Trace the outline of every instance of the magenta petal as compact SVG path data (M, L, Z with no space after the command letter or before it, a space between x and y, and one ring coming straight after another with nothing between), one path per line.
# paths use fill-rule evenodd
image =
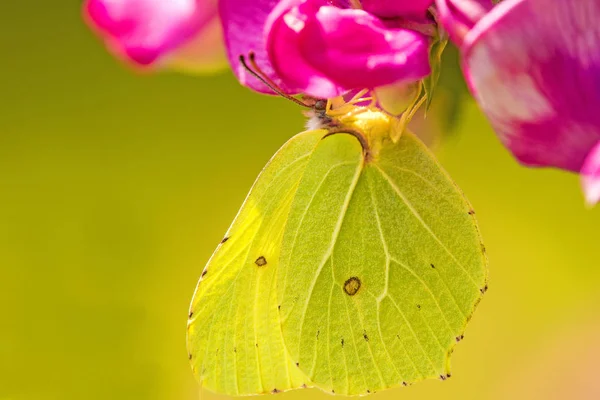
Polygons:
M264 35L265 23L270 13L277 4L279 0L219 0L219 10L223 26L228 57L232 68L239 81L244 85L262 93L273 93L270 89L246 71L239 60L240 56L247 57L250 52L254 52L256 61L261 70L286 93L294 93L295 91L287 87L274 72L267 55Z
M296 28L304 27L305 15L301 14L295 5L302 4L302 0L282 0L269 17L265 29L267 36L267 51L274 69L289 86L298 88L297 91L320 98L332 98L340 95L346 90L333 82L323 73L306 62L300 43L300 36ZM312 6L313 13L318 10L320 4L309 3L302 5L304 10Z
M594 205L600 201L600 141L593 148L591 152L588 155L580 172L582 184L584 191L586 201L590 206Z
M435 0L366 0L361 0L361 3L364 10L379 17L387 18L410 17L424 18L427 10Z
M352 9L342 9L327 5L327 1L307 0L296 6L282 12L281 7L274 11L274 16L267 27L268 35L267 43L269 55L274 69L287 85L298 88L303 92L316 97L334 97L348 90L358 88L372 88L397 82L418 80L429 74L428 41L422 34L407 30L386 28L378 18L362 10Z
M502 141L522 163L535 166L552 166L574 171L579 171L592 146L600 140L600 32L600 0L505 0L478 22L465 38L463 49L463 68L472 91Z
M464 38L474 25L488 13L493 7L492 0L436 0L436 4L438 13L438 18L441 23L448 32L451 39L458 45L462 45Z
M217 14L216 0L179 0L175 1L153 0L88 0L84 7L85 15L89 22L104 38L108 45L115 53L141 65L150 65L200 33L204 25L214 20Z

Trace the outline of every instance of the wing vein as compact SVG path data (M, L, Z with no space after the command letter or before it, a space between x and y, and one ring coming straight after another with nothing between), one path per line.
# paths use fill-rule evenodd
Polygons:
M425 289L429 294L433 300L436 306L442 315L451 335L453 334L453 331L448 320L447 321L446 313L443 311L439 302L436 298L433 292L427 283L423 281L421 277L416 274L413 269L398 260L392 258L391 260L403 268L413 276Z
M398 305L392 296L388 295L388 297L392 302L402 317L410 330L426 358L429 360L430 364L434 370L435 372L436 368L432 360L427 352L423 346L423 345L418 336L415 332L412 326L412 325L407 319L405 315L399 307ZM426 376L426 374L423 375Z
M400 378L402 380L404 380L403 374L398 370L398 368L395 363L393 358L390 353L385 342L381 328L380 307L381 303L378 301L376 302L377 306L377 320L378 330L379 336L385 350L387 356L390 362L393 366L397 374Z
M397 186L390 178L380 167L375 164L373 164L379 171L383 177L398 196L402 200L417 219L428 232L438 243L447 253L454 261L465 273L469 278L473 285L479 289L479 285L475 281L473 277L442 242L423 219L419 213L403 194Z
M387 293L389 278L389 260L391 256L388 249L386 241L384 237L381 222L379 215L377 203L374 194L371 181L369 179L369 188L374 206L374 210L378 227L379 229L380 235L385 251L386 255L388 258L388 263L386 266L386 291ZM450 329L451 333L453 332L451 327L440 305L433 294L432 290L430 288L425 282L421 280L413 270L397 260L393 260L402 266L420 281L430 293L436 304L444 316L446 323ZM457 308L466 319L466 315L460 307L454 294L450 289L444 278L440 275L438 270L436 269L438 276L446 288ZM413 171L397 168L404 171L412 172ZM415 173L415 175L421 177L420 175Z
M369 390L366 379L366 376L363 369L362 364L357 347L357 345L353 327L352 324L352 320L350 316L350 312L348 306L348 300L344 298L343 300L346 307L346 311L348 319L348 325L350 328L352 341L354 350L356 355L357 363L361 371L361 375L363 379L365 390ZM349 374L347 371L348 383L348 388L350 385L350 381Z
M409 173L415 176L423 181L442 197L448 200L449 204L453 204L453 202L449 199L448 195L439 190L438 186L437 186L420 174L412 170L403 168L393 165L385 163L386 168L393 169L401 173ZM383 163L380 165L384 165Z
M331 336L331 303L333 295L333 291L336 286L334 281L332 282L328 304L328 314L327 319L328 317L327 328L327 348L328 366L331 383L332 391L334 386L333 383L333 376L331 366L331 354L330 350Z
M332 166L324 175L310 199L306 207L303 212L294 234L293 240L286 263L288 264L294 252L299 231L303 223L305 217L322 185L333 170L344 165L355 164L352 162L342 162ZM334 231L333 243L337 239L337 235L339 232L339 224L341 226L340 218L343 219L351 197L358 180L362 167L360 164L357 169L357 173L354 178L344 204L341 211L341 215L338 219L338 223ZM329 256L329 253L333 246L333 244L328 250L326 255L322 260L311 286L308 302L313 289L319 274ZM286 273L282 287L282 293L285 293L287 285L287 275ZM282 323L288 317L282 319Z
M366 345L368 349L372 359L374 367L378 374L380 381L382 384L382 388L386 388L385 380L384 380L382 372L376 360L372 350L370 342L367 341ZM365 326L363 313L359 310L361 309L357 307L358 312L357 314L360 320L360 322L363 327ZM370 292L366 292L369 293L377 302L377 299Z
M319 262L319 267L309 288L308 297L304 307L301 319L300 333L302 331L308 307L313 294L316 283L327 261L331 255L339 234L344 217L358 181L362 170L362 165L358 164L355 175L352 181L347 195L345 199L333 231L331 244L325 252L323 259ZM349 163L341 163L345 165Z

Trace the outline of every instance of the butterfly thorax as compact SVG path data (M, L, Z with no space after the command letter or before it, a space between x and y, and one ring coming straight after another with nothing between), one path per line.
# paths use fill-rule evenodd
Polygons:
M308 120L306 126L308 130L323 129L327 130L331 133L346 132L361 136L363 145L369 146L365 150L369 153L371 158L377 155L383 141L391 139L396 142L400 135L401 131L401 127L398 119L383 112L373 105L356 105L357 100L345 101L342 97L334 99L328 100L325 108L319 107L319 103L315 103L315 107L306 113Z

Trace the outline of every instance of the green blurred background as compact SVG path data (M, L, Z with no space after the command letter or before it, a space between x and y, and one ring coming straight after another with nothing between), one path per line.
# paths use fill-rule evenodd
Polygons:
M189 367L185 347L186 317L193 290L204 264L223 235L262 166L284 141L303 128L303 118L298 107L282 99L261 96L239 86L229 72L205 78L171 74L137 75L114 60L81 22L79 1L2 2L0 6L0 94L0 400L51 399L218 399L210 393L200 392ZM455 127L436 148L442 162L475 206L490 259L490 289L453 356L453 378L445 382L430 381L373 395L372 399L600 399L600 381L596 372L600 355L600 269L598 264L600 209L585 210L576 175L557 171L520 168L498 141L477 108L465 98L461 114L439 105L429 120L448 114L455 117ZM279 394L278 399L331 399L316 390ZM445 72L446 88L460 87L456 65L450 63ZM448 89L440 91L440 99L448 98Z

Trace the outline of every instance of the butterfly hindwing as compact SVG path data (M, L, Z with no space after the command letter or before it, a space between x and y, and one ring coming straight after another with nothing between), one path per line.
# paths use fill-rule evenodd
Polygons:
M277 286L284 342L292 359L315 385L326 391L352 395L363 394L424 379L449 376L449 358L485 288L487 276L486 259L476 223L469 203L421 142L410 133L405 133L396 144L386 140L376 154L364 157L360 142L350 135L336 134L321 140L310 159L291 206L282 244Z

